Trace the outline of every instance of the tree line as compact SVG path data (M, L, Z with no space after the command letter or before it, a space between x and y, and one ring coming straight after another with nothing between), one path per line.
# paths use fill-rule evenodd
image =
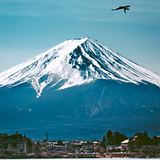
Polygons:
M119 132L115 132L110 130L103 136L103 138L101 142L102 146L106 146L105 147L109 145L117 145L117 146L121 144L121 142L127 139L129 140L128 144L130 148L135 147L139 147L149 145L147 146L152 145L158 146L159 144L160 146L160 136L149 136L147 132L141 132L137 133L130 137L126 136L126 135Z
M17 132L15 133L10 135L5 133L0 134L0 149L7 149L8 147L13 148L17 148L17 146L23 142L25 142L27 146L27 147L30 151L32 147L32 143L31 139L30 139L24 135L21 134Z

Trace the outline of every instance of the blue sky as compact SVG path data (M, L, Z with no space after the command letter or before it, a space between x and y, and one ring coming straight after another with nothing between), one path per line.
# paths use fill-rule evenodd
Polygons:
M42 52L67 39L89 36L96 39L103 44L124 56L150 69L155 72L160 74L160 6L160 0L0 0L0 72L5 70L30 58L41 53ZM131 5L131 10L126 14L120 11L114 12L110 10L120 5L127 5Z

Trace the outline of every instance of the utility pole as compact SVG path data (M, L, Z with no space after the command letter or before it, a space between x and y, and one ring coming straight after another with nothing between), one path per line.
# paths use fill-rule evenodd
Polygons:
M48 136L49 137L48 131L46 134L46 138L47 142L49 140Z
M23 146L24 144L23 148L24 146L23 151L25 154L27 151L27 145L25 140Z

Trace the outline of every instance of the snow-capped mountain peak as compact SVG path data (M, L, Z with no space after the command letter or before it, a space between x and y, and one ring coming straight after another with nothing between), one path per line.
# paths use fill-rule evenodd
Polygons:
M111 79L125 82L129 82L137 84L141 82L143 83L148 82L152 83L160 87L160 76L145 68L115 53L101 44L95 40L88 38L66 40L62 43L35 57L29 60L6 71L0 73L0 87L8 86L10 87L21 84L26 82L31 84L37 93L37 96L40 96L44 88L49 85L54 86L60 84L59 89L63 89L74 86L83 84L98 79Z

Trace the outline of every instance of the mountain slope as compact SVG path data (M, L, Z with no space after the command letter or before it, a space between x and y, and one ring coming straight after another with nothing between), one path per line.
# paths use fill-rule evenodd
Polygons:
M81 39L68 40L35 57L34 58L14 67L0 74L0 87L11 87L25 83L30 83L37 93L37 96L40 96L43 90L47 86L51 86L53 87L59 84L59 89L63 89L74 86L88 83L95 80L100 79L113 80L125 82L130 82L136 84L149 82L154 84L160 87L160 76L141 66L115 53L109 49L105 47L95 40L88 38Z
M110 80L96 80L90 83L83 85L76 86L61 90L56 90L56 87L50 88L45 88L42 95L38 98L36 98L36 93L29 84L25 83L11 88L5 87L0 89L0 122L0 133L9 132L13 132L17 131L35 139L43 139L48 131L50 139L62 139L66 140L83 139L89 140L90 139L96 139L100 140L107 130L113 130L122 132L128 135L132 135L138 132L146 131L152 135L160 135L160 123L159 119L160 115L160 88L154 85L148 84L148 85L141 83L138 85L131 83L127 83Z
M68 40L33 58L4 72L0 73L0 123L0 132L13 132L18 131L35 139L43 139L45 134L48 132L51 139L100 139L106 130L110 129L122 132L129 135L142 131L146 131L153 135L160 135L160 76L125 58L105 47L95 40L88 38L78 39Z

